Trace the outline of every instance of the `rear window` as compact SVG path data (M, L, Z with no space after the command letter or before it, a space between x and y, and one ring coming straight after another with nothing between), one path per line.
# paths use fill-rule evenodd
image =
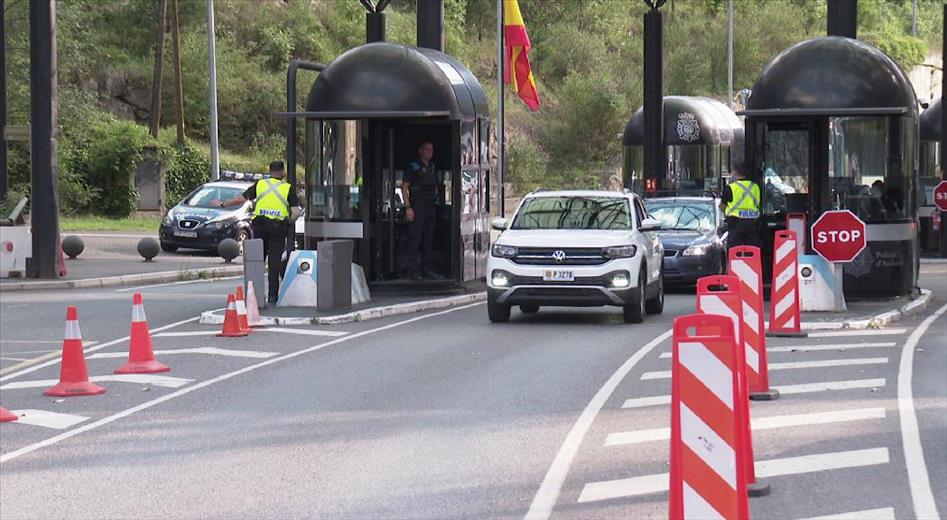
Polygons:
M601 230L631 229L630 209L627 199L618 197L589 197L546 196L528 198L517 213L510 229L556 229Z

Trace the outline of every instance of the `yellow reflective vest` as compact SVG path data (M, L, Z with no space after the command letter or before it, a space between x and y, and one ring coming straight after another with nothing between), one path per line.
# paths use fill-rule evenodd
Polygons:
M290 184L281 180L269 178L265 178L258 181L256 185L256 195L253 216L269 218L275 220L287 220L290 214L290 209L288 199Z
M725 216L752 219L760 217L760 187L755 183L748 180L739 180L730 184L732 199L728 204L725 211Z

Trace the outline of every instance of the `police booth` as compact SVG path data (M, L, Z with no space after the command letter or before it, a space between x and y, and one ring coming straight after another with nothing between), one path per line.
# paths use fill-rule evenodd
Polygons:
M310 91L305 112L292 114L305 121L305 173L306 185L305 242L308 249L315 249L317 241L329 239L352 239L355 244L354 261L362 266L372 290L436 290L456 288L484 277L489 244L490 193L489 108L481 86L469 70L451 56L435 50L388 43L371 43L354 48L337 57L320 72ZM418 149L423 140L433 143L437 180L437 221L435 230L433 268L444 280L409 281L406 275L408 230L401 185L408 163L418 160Z
M729 177L734 153L742 157L744 132L742 124L734 112L722 103L711 98L684 96L664 96L663 101L663 143L667 148L667 165L664 172L644 172L644 122L643 107L637 110L626 125L622 138L623 148L623 183L625 187L645 196L652 195L719 193Z
M934 218L936 209L933 198L933 191L942 179L940 169L943 162L943 157L941 148L942 122L942 97L931 102L920 116L919 131L920 144L917 199L918 208L919 238L921 250L939 251L941 232L934 229ZM941 221L940 226L946 225Z
M833 35L801 42L783 51L764 67L746 104L746 155L750 177L761 186L763 198L761 209L767 232L763 234L767 253L771 252L773 232L785 228L787 213L804 212L809 225L826 210L849 209L867 224L867 246L853 262L844 264L844 292L847 297L901 296L912 292L917 284L919 263L916 198L918 155L918 107L913 87L900 67L881 51L861 41Z

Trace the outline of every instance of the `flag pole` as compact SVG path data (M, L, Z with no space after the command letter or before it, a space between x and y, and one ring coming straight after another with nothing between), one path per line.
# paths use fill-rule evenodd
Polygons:
M497 153L497 172L499 201L498 199L499 217L505 217L504 152L505 145L504 112L504 53L503 0L497 0L497 88L497 138L498 142Z

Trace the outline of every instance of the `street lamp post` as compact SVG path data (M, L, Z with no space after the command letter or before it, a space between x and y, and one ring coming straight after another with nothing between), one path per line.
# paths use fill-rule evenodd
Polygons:
M212 180L219 180L219 175L218 126L217 107L216 51L216 46L214 12L214 0L208 0L208 35L209 57L209 85L210 131L211 175Z
M644 70L643 93L644 143L644 166L645 190L657 188L657 179L663 176L666 162L666 150L663 144L663 18L660 9L667 0L644 0L650 9L644 16ZM648 179L654 179L654 185L649 185Z

